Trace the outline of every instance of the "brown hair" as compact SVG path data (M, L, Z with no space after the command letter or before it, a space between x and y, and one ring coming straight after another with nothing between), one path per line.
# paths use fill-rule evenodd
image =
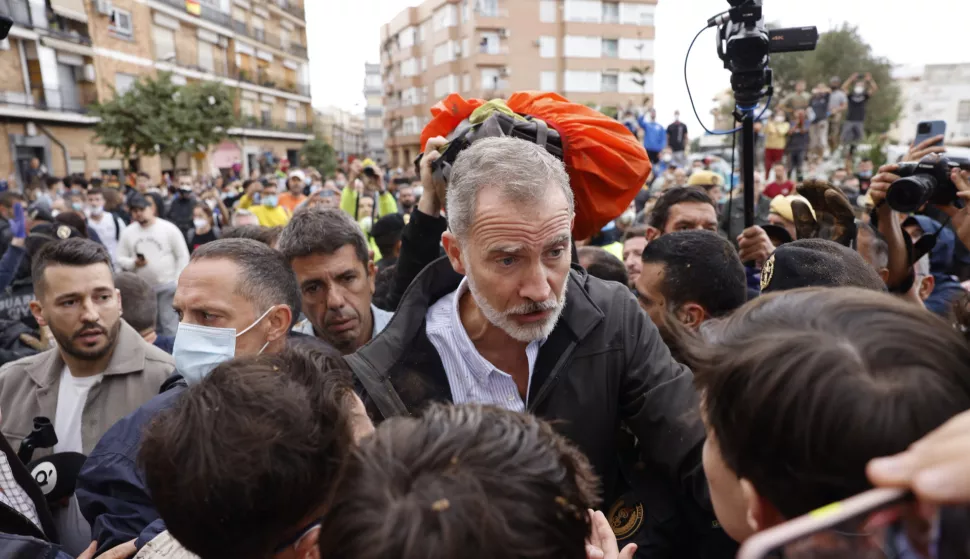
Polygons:
M354 452L320 535L320 556L332 559L451 559L532 558L585 559L585 541L590 531L586 510L596 506L598 482L585 456L535 416L476 405L448 406L435 405L418 418L397 418L386 421Z
M172 535L190 551L206 559L226 557L254 559L271 556L275 547L305 526L308 519L320 514L340 473L340 465L352 443L348 399L353 393L351 375L345 361L315 351L288 349L279 354L236 359L217 366L205 380L184 392L172 408L162 411L145 431L138 458L154 503Z
M964 339L944 321L918 307L883 293L855 288L810 288L765 295L751 302L707 332L708 344L695 343L688 358L702 396L709 433L716 439L725 463L737 476L749 479L756 489L787 518L792 518L870 488L864 469L869 460L898 453L958 413L970 408L970 348Z

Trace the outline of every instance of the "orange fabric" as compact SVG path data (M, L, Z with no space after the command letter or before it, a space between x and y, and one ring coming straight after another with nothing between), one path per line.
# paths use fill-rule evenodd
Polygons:
M512 94L506 103L516 113L540 119L559 132L563 143L564 161L575 197L576 215L573 234L576 239L587 239L625 211L644 184L652 169L649 159L642 145L623 124L591 108L570 101L555 93L529 91ZM485 101L477 99L466 100L457 94L451 94L432 108L432 119L422 132L422 152L427 141L436 136L446 136Z
M303 202L306 198L302 193L295 195L287 191L279 195L278 200L278 205L287 209L292 214L298 205Z

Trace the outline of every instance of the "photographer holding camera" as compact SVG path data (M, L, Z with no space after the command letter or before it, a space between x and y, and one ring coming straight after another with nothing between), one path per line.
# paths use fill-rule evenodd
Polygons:
M948 222L956 236L965 245L970 242L970 209L966 205L970 198L970 160L946 157L941 136L936 136L912 147L901 163L884 165L873 178L869 192L876 207L874 211L880 233L885 237L890 248L889 268L891 273L887 283L891 291L905 291L913 280L912 263L936 248L938 238ZM899 214L926 213L945 222L934 231L924 231L919 239L904 233ZM943 269L931 269L934 275L947 276L950 271ZM960 199L964 200L964 207L957 207L956 202ZM937 259L933 264L941 265Z

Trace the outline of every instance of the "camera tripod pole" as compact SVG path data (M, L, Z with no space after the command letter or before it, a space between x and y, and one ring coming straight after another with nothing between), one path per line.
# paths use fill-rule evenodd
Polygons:
M754 152L755 148L754 131L754 109L741 110L742 120L742 168L744 188L744 225L745 229L755 225L755 207L754 184L755 161Z

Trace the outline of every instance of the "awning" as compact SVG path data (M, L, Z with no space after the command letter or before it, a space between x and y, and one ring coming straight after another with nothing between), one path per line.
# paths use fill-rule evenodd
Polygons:
M88 19L86 15L84 4L84 0L50 0L51 7L54 12L64 17L81 22L87 23Z

